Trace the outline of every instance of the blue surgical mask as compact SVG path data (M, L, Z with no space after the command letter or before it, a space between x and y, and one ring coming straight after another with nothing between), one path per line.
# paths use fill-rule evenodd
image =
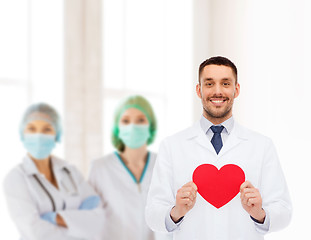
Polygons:
M24 134L24 138L23 140L24 146L27 150L31 156L32 156L36 159L41 160L39 159L44 159L48 157L55 146L56 144L55 139L55 135L41 134L36 134L38 133L34 134Z
M119 137L127 147L134 149L139 148L145 144L150 136L149 125L143 124L145 125L141 125L131 124L129 125L120 125L119 128Z

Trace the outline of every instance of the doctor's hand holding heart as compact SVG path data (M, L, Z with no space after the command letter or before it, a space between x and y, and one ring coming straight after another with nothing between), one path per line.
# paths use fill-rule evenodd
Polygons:
M201 63L199 70L199 81L196 87L196 94L201 99L203 113L200 120L191 127L164 139L161 144L154 169L146 206L146 222L153 231L174 232L174 239L181 240L191 239L218 240L263 240L266 233L279 230L287 226L291 220L292 206L284 175L281 168L275 148L270 138L248 129L238 124L233 117L232 110L234 100L240 95L240 86L236 66L227 58L216 56L208 59Z
M186 184L181 188L177 191L176 199L176 203L175 207L171 211L170 215L172 219L175 223L181 220L181 219L188 211L192 209L196 201L197 190L197 186L192 182L189 182Z
M243 207L249 214L251 216L259 222L262 223L264 222L266 214L264 210L262 208L262 199L259 190L252 185L248 180L241 185L240 190L241 196L240 194L241 202Z

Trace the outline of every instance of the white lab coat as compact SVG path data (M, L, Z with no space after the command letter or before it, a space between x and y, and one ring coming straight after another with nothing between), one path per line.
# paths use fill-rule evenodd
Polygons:
M288 190L274 146L270 139L247 129L235 123L232 131L218 155L202 129L198 121L194 126L165 139L161 144L154 170L146 207L146 222L155 231L166 232L165 218L175 204L175 197L178 189L188 182L192 180L192 175L197 166L208 163L215 165L218 169L227 164L236 164L244 170L246 180L250 181L260 191L263 201L263 207L270 219L269 231L275 231L283 228L289 224L291 217L291 203ZM197 199L194 207L185 216L182 222L174 232L174 239L183 240L199 240L262 240L266 232L262 231L251 219L247 212L242 207L239 194L227 204L218 209L207 202L197 193Z
M103 228L101 237L97 239L135 240L173 239L171 234L160 234L155 238L154 234L146 224L144 215L147 195L149 188L153 168L155 162L156 154L150 152L148 164L145 168L144 176L139 184L133 178L126 167L115 153L113 153L94 161L93 160L89 175L89 182L101 197L103 202L107 221Z
M94 236L100 232L104 219L104 215L101 206L92 210L78 210L81 203L88 197L97 194L85 180L76 168L53 156L51 158L54 173L59 189L55 188L37 169L33 161L26 155L22 163L9 172L4 181L4 190L10 214L17 227L22 239L27 240L84 240L94 239ZM40 215L47 212L53 211L53 201L57 212L66 222L68 228L61 227L41 219ZM40 183L44 186L52 198L50 198ZM38 178L39 182L36 180L35 176Z

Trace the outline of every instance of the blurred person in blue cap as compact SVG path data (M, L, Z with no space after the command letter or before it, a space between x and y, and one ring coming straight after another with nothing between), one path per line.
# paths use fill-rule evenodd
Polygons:
M50 154L58 141L60 142L62 132L59 115L52 107L44 103L38 103L30 106L26 111L20 124L20 137L27 151L26 155L21 163L9 172L4 181L4 191L8 206L9 212L23 240L69 240L94 239L95 235L100 233L104 219L104 215L100 199L91 186L85 181L80 173L75 167L56 157Z
M130 96L120 103L115 113L112 131L112 142L117 151L92 162L92 164L89 175L89 182L101 197L104 207L107 221L105 223L100 239L135 240L172 239L171 235L165 234L156 236L148 227L145 221L144 211L152 173L156 157L155 153L148 151L147 146L153 142L155 138L157 127L156 118L151 105L143 96Z

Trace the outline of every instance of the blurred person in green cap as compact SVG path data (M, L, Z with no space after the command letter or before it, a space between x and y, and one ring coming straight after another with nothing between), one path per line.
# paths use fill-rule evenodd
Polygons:
M112 143L116 149L116 151L92 162L92 164L89 175L89 182L101 197L105 209L106 219L100 239L135 240L172 239L170 235L155 235L146 224L144 214L147 195L149 188L152 173L156 157L155 153L148 151L147 146L153 142L155 138L157 127L156 118L151 105L143 96L130 96L121 102L115 111L113 128L112 129Z
M47 104L43 103L37 103L28 107L24 114L19 128L20 138L27 152L22 162L10 171L4 180L4 191L7 202L9 212L23 240L29 239L34 240L64 240L93 239L96 234L100 233L104 219L104 210L102 209L100 197L95 192L91 186L86 182L79 171L73 166L53 155L52 151L61 138L62 132L59 115L54 108Z

